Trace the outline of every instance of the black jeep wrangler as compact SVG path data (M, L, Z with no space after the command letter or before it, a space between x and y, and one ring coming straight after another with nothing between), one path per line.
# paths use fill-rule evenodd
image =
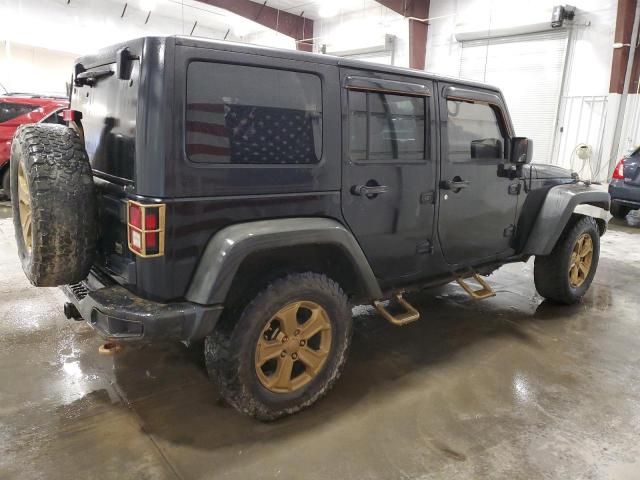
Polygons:
M561 168L531 163L531 140L516 136L501 92L494 87L415 71L320 55L182 37L147 37L117 45L77 60L67 126L38 124L21 127L13 139L11 163L11 186L16 237L24 272L35 286L62 285L70 300L64 309L69 318L84 319L110 341L205 340L206 365L227 401L239 410L261 419L274 419L311 405L333 385L344 365L352 331L351 305L372 303L386 319L400 326L418 319L419 314L402 296L402 292L458 281L475 299L494 295L482 277L505 264L535 258L535 285L541 296L566 305L580 300L591 283L598 263L600 237L606 230L610 198L603 188L583 183ZM468 285L472 276L481 287Z

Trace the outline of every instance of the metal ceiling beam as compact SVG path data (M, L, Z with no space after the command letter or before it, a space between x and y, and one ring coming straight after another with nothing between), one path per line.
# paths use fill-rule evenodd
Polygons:
M202 3L221 8L248 19L292 38L296 40L296 46L298 50L308 51L312 51L313 45L313 35L314 21L303 16L303 14L297 15L269 6L266 1L264 3L260 3L249 0L197 0Z
M409 18L409 62L410 68L425 70L426 50L428 27L427 19L429 15L430 0L376 0L377 2L403 16Z

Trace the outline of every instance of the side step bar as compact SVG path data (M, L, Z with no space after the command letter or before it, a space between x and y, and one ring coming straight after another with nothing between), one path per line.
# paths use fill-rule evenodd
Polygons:
M477 273L473 273L465 276L458 276L456 279L457 283L464 289L469 296L476 300L480 300L495 296L496 294L488 283ZM465 283L465 278L473 278L482 288L475 290L466 282Z
M376 309L383 317L391 323L397 326L402 326L420 319L420 313L402 297L402 291L394 296L396 301L405 309L405 313L400 314L396 316L392 315L385 307L382 302L377 300L373 302Z

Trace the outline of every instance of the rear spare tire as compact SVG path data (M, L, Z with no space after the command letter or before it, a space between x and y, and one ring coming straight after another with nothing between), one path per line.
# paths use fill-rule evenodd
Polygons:
M96 246L96 198L91 168L82 141L75 131L62 125L35 124L21 126L15 133L12 144L10 163L10 176L13 216L17 246L23 269L30 282L36 286L55 286L78 282L86 278L94 259Z

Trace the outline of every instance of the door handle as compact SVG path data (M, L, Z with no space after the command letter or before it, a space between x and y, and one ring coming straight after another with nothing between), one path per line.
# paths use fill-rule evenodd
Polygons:
M454 177L454 179L450 181L446 180L441 181L439 185L441 189L446 190L452 190L457 191L461 189L469 187L471 182L460 179L460 177Z
M388 187L384 185L356 185L351 188L351 193L355 195L361 196L365 196L369 197L380 194L385 193L389 191Z

